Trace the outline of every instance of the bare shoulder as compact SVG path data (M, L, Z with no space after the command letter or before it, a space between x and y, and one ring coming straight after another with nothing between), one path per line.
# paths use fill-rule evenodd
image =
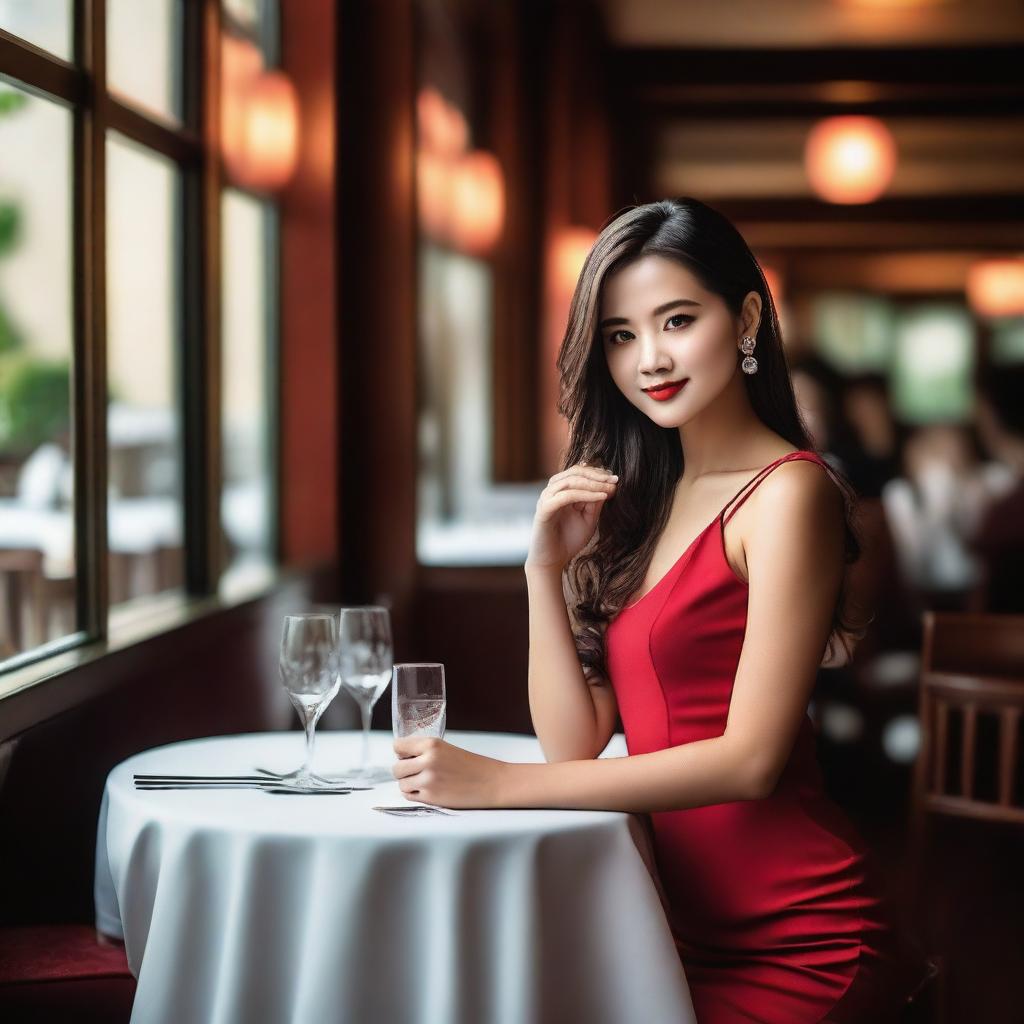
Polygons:
M765 477L752 496L752 514L748 519L751 529L745 532L762 535L778 540L782 535L825 543L842 533L845 515L844 494L828 469L811 459L792 459L778 466Z

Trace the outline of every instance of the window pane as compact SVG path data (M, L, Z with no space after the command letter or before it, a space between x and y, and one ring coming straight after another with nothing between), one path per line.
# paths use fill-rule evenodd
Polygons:
M0 0L0 28L68 61L72 61L72 0Z
M0 83L0 287L0 660L75 630L75 567L70 370L72 357L70 114L63 108Z
M222 260L223 296L222 347L223 358L222 397L223 467L222 520L227 553L224 583L227 587L263 571L273 561L271 452L270 441L275 403L271 390L269 363L273 333L273 210L268 204L234 190L225 190L222 206Z
M107 0L107 72L109 89L131 103L173 122L180 122L182 115L181 85L182 49L182 0Z
M108 385L110 598L112 606L136 596L173 589L183 583L182 428L180 414L180 291L178 265L181 184L176 166L166 159L112 133L107 141L107 273Z

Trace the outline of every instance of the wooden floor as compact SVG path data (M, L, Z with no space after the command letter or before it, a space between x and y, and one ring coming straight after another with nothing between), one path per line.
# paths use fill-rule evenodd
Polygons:
M908 895L912 890L906 854L910 780L910 768L894 765L855 746L838 747L819 737L819 754L829 790L858 825L867 841L880 856L903 914L911 922L928 953L944 953L948 963L945 1024L1024 1024L1024 829L956 819L933 817L921 886L923 907L913 914Z

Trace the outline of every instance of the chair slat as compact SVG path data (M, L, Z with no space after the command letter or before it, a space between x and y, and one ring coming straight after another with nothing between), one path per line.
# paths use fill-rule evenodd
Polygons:
M963 738L961 746L961 794L966 797L974 797L974 775L976 740L977 712L976 706L972 704L966 704L963 708Z
M1013 800L1014 770L1018 754L1018 725L1020 717L1020 709L1016 707L1009 707L1002 710L1000 722L999 750L1000 760L999 789L999 804L1005 807L1012 806Z
M948 712L949 705L945 700L937 699L934 706L935 716L935 745L933 753L933 777L932 788L934 793L945 793L945 776Z

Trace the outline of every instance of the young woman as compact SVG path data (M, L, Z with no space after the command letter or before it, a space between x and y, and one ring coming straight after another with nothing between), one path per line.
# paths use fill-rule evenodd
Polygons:
M758 263L733 224L707 205L687 197L630 208L607 224L586 259L573 299L558 364L570 437L564 465L541 494L526 566L530 607L529 698L547 764L504 764L435 739L398 739L394 772L404 793L421 801L456 807L548 807L617 809L649 814L670 926L687 975L699 1024L892 1022L927 972L923 955L897 927L877 865L851 823L824 791L808 707L819 664L848 656L862 626L853 620L844 569L859 556L853 490L812 447L796 408L773 301ZM598 759L616 725L621 714L629 757Z

